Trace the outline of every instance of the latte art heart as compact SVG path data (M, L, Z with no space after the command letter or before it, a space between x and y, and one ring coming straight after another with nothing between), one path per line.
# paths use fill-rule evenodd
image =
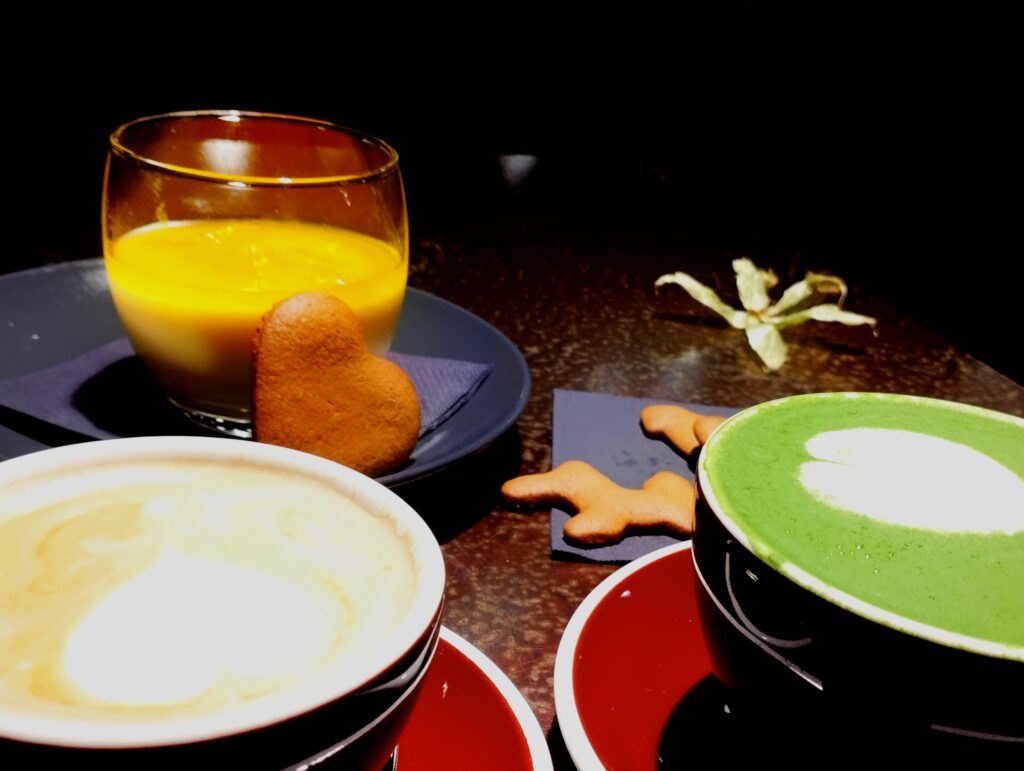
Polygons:
M806 442L805 448L816 460L803 463L799 471L800 483L814 496L825 503L893 524L947 531L1002 532L1009 534L1024 530L1024 481L1009 469L989 456L962 444L917 432L875 428L821 432ZM962 476L973 481L970 486L949 483Z
M250 698L278 687L328 661L333 652L333 643L345 638L352 618L341 598L327 586L311 582L301 586L252 569L167 551L149 568L104 598L77 624L65 647L64 666L69 681L87 697L113 705L172 705L199 699L217 687L219 681Z
M11 488L0 506L0 707L84 719L142 719L203 714L264 697L317 678L363 656L400 623L409 608L415 585L415 568L406 542L389 519L372 515L325 482L253 464L141 461L59 475L44 485L37 479Z

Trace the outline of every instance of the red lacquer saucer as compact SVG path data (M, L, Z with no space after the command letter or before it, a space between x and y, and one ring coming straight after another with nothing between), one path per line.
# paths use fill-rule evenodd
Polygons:
M551 771L553 764L541 727L524 698L504 673L478 649L446 628L442 628L440 641L412 715L400 738L397 760L398 771L435 771L439 769L487 769L491 771Z
M658 766L658 748L662 730L682 696L712 672L696 610L695 577L689 542L660 549L621 568L596 587L573 614L560 642L555 665L555 703L559 726L574 762L580 770L613 769L617 771L654 771Z

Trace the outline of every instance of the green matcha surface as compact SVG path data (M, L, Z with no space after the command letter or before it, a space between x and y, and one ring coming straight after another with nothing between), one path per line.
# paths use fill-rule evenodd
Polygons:
M972 511L962 511L964 531L893 524L822 500L805 488L800 477L802 465L818 460L807 450L807 441L824 432L869 428L914 432L955 442L978 451L1006 467L1011 487L1015 486L1012 474L1024 486L1024 420L972 407L934 400L878 394L813 394L766 403L736 416L721 427L709 443L701 459L701 482L731 531L745 541L760 558L813 591L850 606L833 589L856 599L854 610L877 620L950 644L974 649L973 640L982 641L981 649L1011 658L1024 658L1024 529L1012 524L1008 531L970 532ZM920 468L910 476L950 490L957 485L972 485L971 477ZM909 453L896 461L912 467L929 461ZM949 641L947 632L971 639ZM920 633L920 625L936 629Z

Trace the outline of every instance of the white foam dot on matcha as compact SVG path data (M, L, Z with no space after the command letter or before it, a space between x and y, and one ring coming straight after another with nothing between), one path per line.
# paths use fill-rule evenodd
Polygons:
M807 441L806 450L815 460L802 463L799 470L800 483L814 496L826 504L893 524L944 531L1005 532L1010 534L1024 530L1024 483L1019 476L989 456L962 444L911 431L869 428L821 432Z
M70 682L98 701L122 705L178 704L200 698L228 675L239 690L258 689L269 679L294 677L326 656L343 620L337 598L327 591L296 586L287 581L232 564L199 559L167 550L154 565L107 596L86 615L70 636L65 649L65 671Z

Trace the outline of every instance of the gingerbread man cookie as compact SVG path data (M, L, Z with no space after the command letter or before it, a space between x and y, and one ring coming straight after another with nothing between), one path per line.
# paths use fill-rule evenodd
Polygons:
M581 545L594 546L618 542L630 531L638 528L658 530L680 536L690 535L693 527L695 497L694 488L686 479L667 471L658 472L644 482L642 491L621 487L589 465L581 461L570 460L547 473L522 476L508 481L502 486L502 492L508 500L526 506L556 506L577 512L565 525L565 535L567 539Z
M646 480L641 490L620 487L584 461L569 460L550 472L523 476L510 480L503 485L502 492L509 501L530 507L553 506L576 512L565 524L564 533L566 539L579 545L592 546L612 544L634 531L658 531L686 537L693 531L696 494L693 485L682 477L668 471L660 471ZM688 457L706 442L712 432L726 418L699 414L675 405L653 405L642 409L640 423L646 435L666 442Z
M671 405L652 405L642 409L640 420L642 428L647 435L667 442L684 455L690 455L705 443L715 428L726 419L722 416L713 416L696 413L679 406Z

